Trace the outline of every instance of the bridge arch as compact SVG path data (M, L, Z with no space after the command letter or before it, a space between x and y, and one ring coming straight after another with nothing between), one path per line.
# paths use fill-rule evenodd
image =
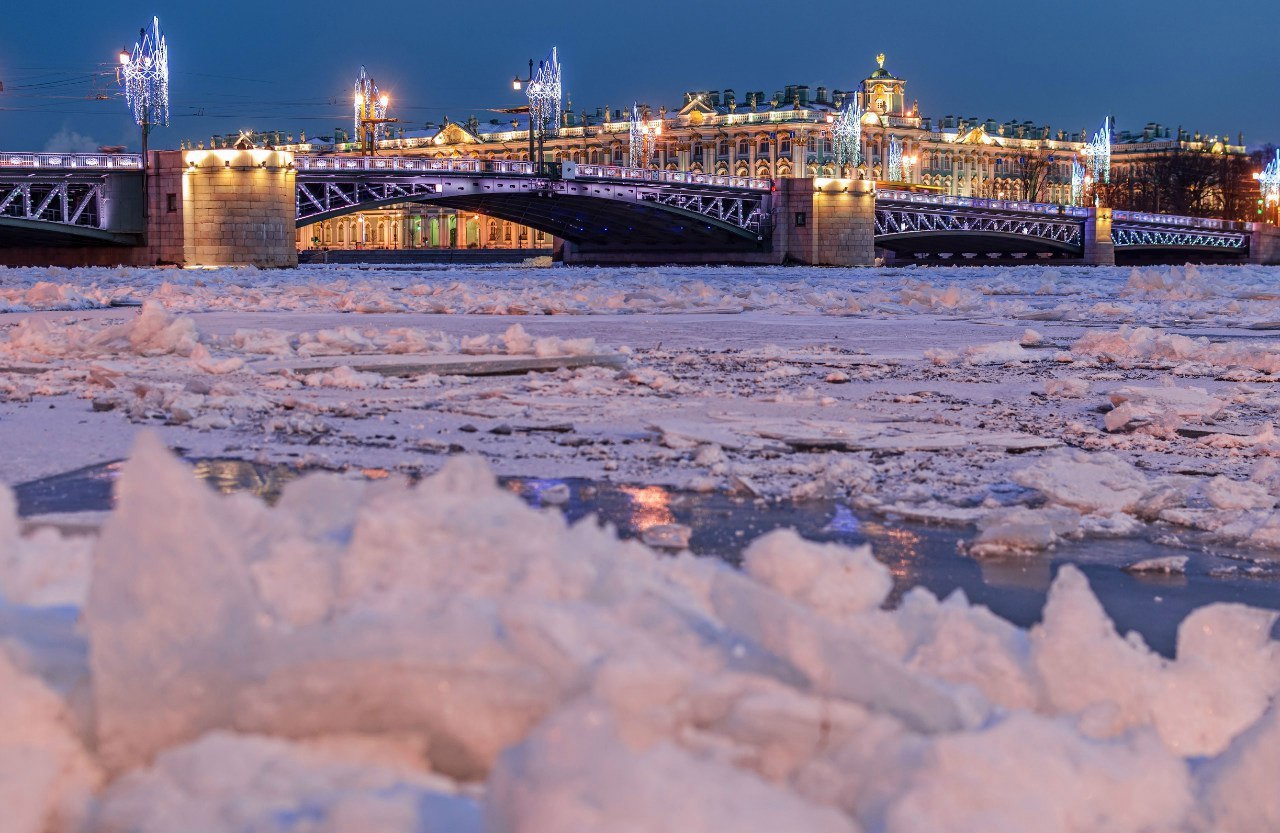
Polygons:
M342 205L300 216L297 222L300 227L365 211L412 203L431 204L469 214L474 213L520 225L569 241L584 251L634 250L661 251L758 251L764 243L760 231L689 208L648 199L644 190L633 185L605 187L603 183L557 183L574 186L561 191L515 187L528 181L487 189L472 187L469 177L462 193L445 190L412 194L396 193L373 199L369 194ZM465 245L465 227L458 230L459 245Z
M1078 244L1013 232L970 230L950 231L922 231L875 235L875 246L901 254L960 252L971 252L1011 254L1024 254L1047 253L1077 257L1082 256L1082 247Z
M138 243L138 235L114 232L93 227L26 219L22 218L0 216L0 247L88 246L132 246Z

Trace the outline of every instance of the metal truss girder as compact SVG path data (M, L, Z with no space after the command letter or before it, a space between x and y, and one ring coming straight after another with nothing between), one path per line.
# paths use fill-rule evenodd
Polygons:
M729 195L713 193L693 193L686 191L668 191L664 190L642 194L640 199L710 217L746 230L758 232L764 220L761 198L737 194Z
M882 236L905 234L977 232L1027 236L1074 247L1082 245L1083 230L1079 222L1067 219L1052 219L1033 214L1025 216L983 212L923 210L918 207L877 207L875 215L876 234Z
M47 182L36 181L0 182L0 216L30 221L104 229L105 215L103 208L103 185L97 182L69 182L64 180Z
M1136 228L1112 226L1112 242L1118 247L1168 247L1211 248L1241 251L1246 250L1248 245L1248 237L1245 233L1231 232L1220 232L1196 229L1162 228Z
M650 202L713 219L727 226L757 235L768 226L767 192L729 186L690 184L679 187L636 188L630 182L610 183L599 180L556 180L527 176L526 170L513 173L470 170L465 173L466 189L489 195L564 192L571 190L599 193L602 199ZM339 169L336 174L298 175L295 193L296 220L301 223L339 213L348 213L365 205L374 206L421 200L435 195L457 197L454 186L460 184L456 173L405 175L404 171L387 172L379 170ZM526 163L501 163L506 166Z
M296 218L301 221L325 213L362 204L385 204L389 201L400 200L409 201L437 193L439 189L437 184L405 178L373 177L354 177L337 180L298 182L296 188ZM321 192L317 194L317 185L323 186Z

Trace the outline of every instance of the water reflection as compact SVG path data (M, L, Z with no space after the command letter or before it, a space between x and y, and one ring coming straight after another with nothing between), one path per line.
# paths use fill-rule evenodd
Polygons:
M891 569L895 585L888 604L895 604L912 587L921 586L941 597L957 590L1017 624L1027 626L1038 620L1052 574L1061 563L1073 563L1085 570L1095 592L1120 631L1138 630L1155 650L1171 653L1178 623L1192 608L1220 600L1271 608L1280 606L1274 581L1213 575L1214 570L1235 565L1226 555L1174 549L1138 539L1092 540L1067 543L1048 554L981 562L958 554L958 544L973 533L971 529L893 522L856 515L848 505L833 501L765 502L722 493L694 494L657 486L622 485L569 478L503 478L502 486L534 506L555 506L572 524L593 515L616 528L622 537L634 538L655 525L678 523L693 529L688 548L695 554L716 557L736 565L749 542L776 528L792 528L808 540L872 545L874 555ZM122 463L112 462L17 486L14 490L20 516L105 510L114 506L114 488ZM191 461L196 475L220 493L249 492L273 504L287 484L305 472L297 465L269 465L242 460L207 459ZM1187 577L1127 576L1118 568L1135 560L1174 554L1193 556ZM374 481L390 476L387 469L350 469L345 475Z
M876 558L889 567L895 579L895 584L914 584L919 575L924 541L923 536L918 532L908 528L889 526L877 520L867 520L861 527L863 535L872 545Z
M264 466L241 460L219 459L205 459L194 461L193 470L197 478L206 482L221 494L247 492L274 504L287 483L297 478L301 472L296 468L285 466Z
M634 533L639 533L654 526L678 523L671 509L672 495L668 489L660 486L651 486L639 487L622 485L617 490L631 499L634 509L627 525Z

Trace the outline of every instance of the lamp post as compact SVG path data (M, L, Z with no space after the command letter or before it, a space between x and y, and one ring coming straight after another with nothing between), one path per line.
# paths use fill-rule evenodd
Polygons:
M528 141L529 147L528 154L531 165L535 162L535 133L533 108L529 105L528 112ZM517 92L521 91L523 87L534 81L534 62L531 57L528 62L528 76L522 80L518 75L513 76L512 83L513 90Z
M526 85L526 93L528 101L531 162L534 156L534 131L537 130L536 162L535 173L541 175L543 171L543 158L545 137L549 120L558 126L560 116L561 72L557 48L553 47L546 60L540 61L535 71L531 58L529 64L529 77L521 80L517 74L512 81L513 89L520 90L522 84Z
M148 244L149 199L148 186L149 155L148 150L149 133L154 126L168 126L169 113L167 43L159 29L158 18L153 17L152 30L140 29L139 39L131 51L126 48L120 51L117 79L123 89L126 100L141 131L143 243Z
M379 111L385 114L389 101L389 95L383 94L376 98L357 92L355 96L355 107L360 114L357 120L360 127L362 155L367 156L375 156L377 148L375 138L377 127L382 124L395 123L398 119L376 115Z
M1263 222L1270 222L1274 224L1280 222L1280 151L1277 151L1275 159L1266 166L1262 172L1253 174L1253 178L1258 181L1261 210L1263 217Z
M389 104L389 96L379 90L373 78L369 76L363 66L354 87L354 121L356 130L360 137L362 156L376 156L378 131L381 125L398 122L398 119L387 118L387 108Z

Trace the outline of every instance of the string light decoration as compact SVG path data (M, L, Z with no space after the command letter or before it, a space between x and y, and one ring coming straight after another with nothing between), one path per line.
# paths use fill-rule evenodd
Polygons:
M903 182L904 176L903 155L901 142L895 137L891 137L888 155L888 161L887 180L894 182Z
M865 112L857 103L851 101L841 110L836 119L833 128L835 162L839 173L844 167L855 168L863 162L861 147L862 131L862 118Z
M1261 174L1254 174L1259 183L1261 200L1264 208L1274 205L1280 206L1280 150L1276 150L1276 157L1264 169Z
M1104 121L1102 128L1096 133L1083 151L1089 160L1094 183L1111 184L1111 121L1109 115Z
M372 129L373 133L372 141L375 147L384 137L388 101L387 97L381 94L373 78L368 75L365 67L361 65L359 75L354 86L353 102L354 106L354 136L363 137L367 130Z
M1085 192L1086 169L1080 162L1078 158L1073 158L1071 170L1071 181L1070 185L1071 191L1071 204L1075 206L1079 206L1083 204Z
M647 144L647 131L641 122L637 103L633 103L633 110L629 130L628 153L628 167L633 168L647 167L648 163Z
M657 152L658 138L661 134L661 122L651 126L642 120L638 104L634 104L629 131L628 156L628 166L632 168L648 168Z
M527 87L527 94L532 129L540 128L554 136L557 133L561 118L562 78L557 48L553 47L547 59L540 62L538 67Z
M167 43L159 28L158 17L154 17L151 30L140 29L140 38L131 51L124 50L120 54L120 66L118 70L118 79L136 123L144 129L144 136L151 126L169 126L169 77Z

